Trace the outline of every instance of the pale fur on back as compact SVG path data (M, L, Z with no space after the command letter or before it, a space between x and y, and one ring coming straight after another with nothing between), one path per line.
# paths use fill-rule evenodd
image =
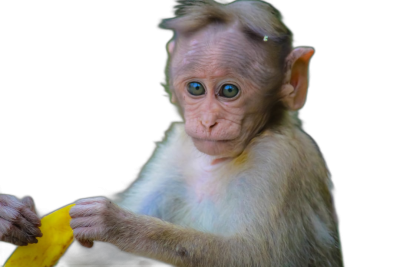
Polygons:
M311 263L317 266L331 266L340 255L337 251L339 244L330 191L331 183L326 165L318 148L311 138L301 130L294 119L289 116L285 119L291 122L282 125L291 125L271 130L267 130L253 140L239 157L225 161L214 166L210 165L213 157L203 154L197 150L185 132L183 123L174 123L168 132L165 140L159 144L156 151L141 173L138 180L125 192L120 206L139 214L149 215L178 225L213 234L228 237L238 234L263 233L249 238L258 240L253 250L271 258L265 260L273 266L284 264L291 266L304 266ZM275 247L279 247L282 251L274 251Z

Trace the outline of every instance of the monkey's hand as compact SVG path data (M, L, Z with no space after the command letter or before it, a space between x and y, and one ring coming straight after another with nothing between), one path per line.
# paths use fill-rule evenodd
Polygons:
M74 232L74 237L84 246L89 248L93 246L93 241L100 241L113 243L115 236L119 234L116 231L116 223L125 217L128 212L127 212L120 208L105 197L94 197L79 200L74 204L76 204L70 211L71 220L70 225Z
M8 195L0 194L0 240L20 246L24 246L30 243L36 243L38 242L37 238L42 236L39 226L41 225L40 220L35 211L34 203L32 197L25 197L21 200L20 200L14 196Z

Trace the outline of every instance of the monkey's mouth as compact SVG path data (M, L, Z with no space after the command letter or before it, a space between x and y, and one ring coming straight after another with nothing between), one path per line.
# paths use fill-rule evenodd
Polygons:
M218 143L220 142L223 143L231 142L235 139L216 139L202 138L192 137L194 141L203 142L213 142Z
M212 156L227 157L232 157L236 155L241 152L241 148L238 144L237 139L220 139L200 138L192 137L193 142L195 146L199 151Z

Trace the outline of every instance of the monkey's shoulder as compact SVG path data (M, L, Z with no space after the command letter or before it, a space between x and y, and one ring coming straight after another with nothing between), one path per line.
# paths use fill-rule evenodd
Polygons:
M274 169L278 168L283 171L292 170L296 170L301 171L305 174L317 172L326 177L327 172L327 167L319 148L313 139L299 127L293 126L279 129L279 131L269 130L263 132L251 141L249 145L243 153L248 159L248 161L254 161L259 166L264 166L269 169Z
M261 157L257 157L260 159L268 159L274 157L296 160L306 161L311 159L316 160L320 163L325 164L317 146L310 136L308 135L299 128L294 126L284 128L277 131L267 130L262 133L251 141L247 149L249 151L254 150L257 154L261 153Z

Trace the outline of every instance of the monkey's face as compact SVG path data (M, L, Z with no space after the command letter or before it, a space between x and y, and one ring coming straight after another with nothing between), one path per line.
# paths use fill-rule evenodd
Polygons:
M256 55L243 52L248 42L243 35L231 30L221 30L209 29L180 40L174 47L171 63L171 79L173 88L172 93L181 108L185 122L185 129L199 151L211 155L225 157L233 157L241 153L250 141L261 129L268 119L267 108L267 99L265 88L261 89L249 78L248 71L253 71L265 62L257 59Z

